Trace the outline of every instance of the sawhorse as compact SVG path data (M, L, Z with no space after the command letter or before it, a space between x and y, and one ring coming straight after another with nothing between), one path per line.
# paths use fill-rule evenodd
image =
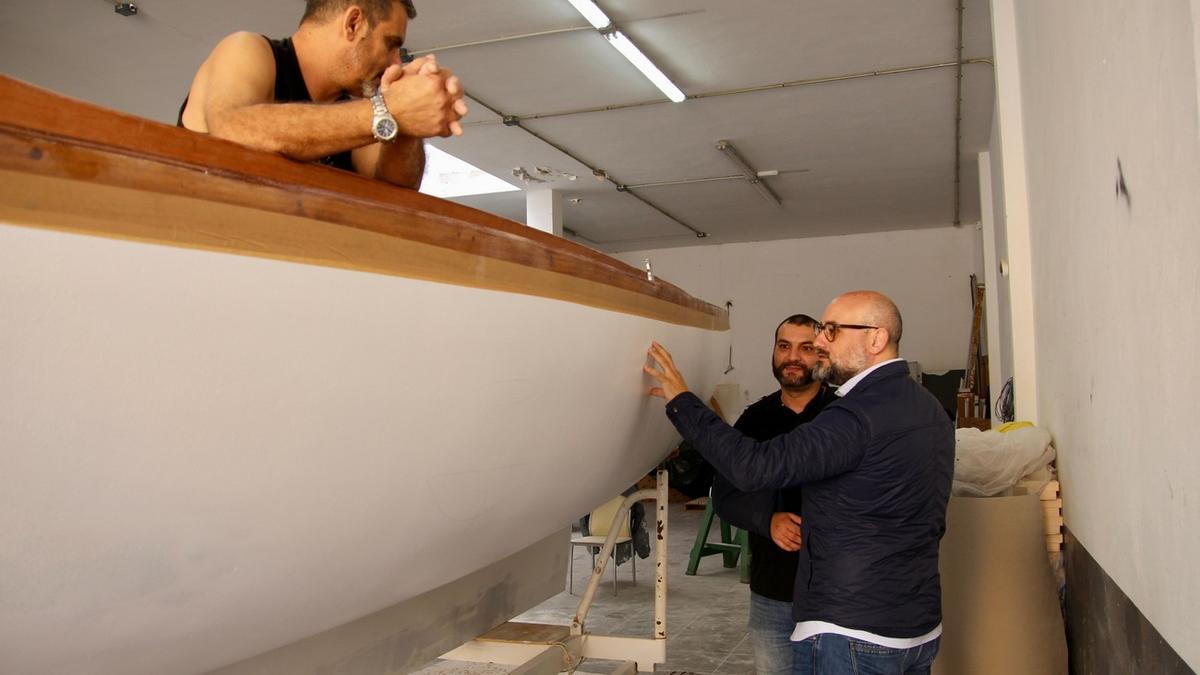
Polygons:
M720 523L721 542L708 542L707 538L715 515L710 497L706 505L702 523L698 530L686 571L686 575L695 575L702 557L709 555L722 554L725 568L732 568L740 565L740 580L744 583L750 583L750 555L747 532L739 528L736 535L732 534L730 525L722 519Z

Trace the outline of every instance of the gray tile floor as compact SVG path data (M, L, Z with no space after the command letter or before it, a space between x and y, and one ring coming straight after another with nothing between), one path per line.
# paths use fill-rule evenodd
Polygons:
M667 662L658 667L658 672L707 674L753 674L753 659L745 628L749 603L749 586L740 583L738 569L724 569L720 554L703 558L696 576L685 576L688 557L704 511L686 509L680 503L672 504L668 516L668 571ZM629 563L621 565L617 571L617 594L613 596L611 560L586 623L587 631L594 634L650 637L653 633L653 552L650 558L638 560L637 584L632 583ZM582 547L575 550L575 595L562 592L514 620L529 622L569 625L587 581L591 560L588 551ZM508 672L508 667L440 660L419 671L420 675L498 675ZM612 672L611 664L584 662L579 671ZM719 540L719 528L714 525L708 536L711 541Z

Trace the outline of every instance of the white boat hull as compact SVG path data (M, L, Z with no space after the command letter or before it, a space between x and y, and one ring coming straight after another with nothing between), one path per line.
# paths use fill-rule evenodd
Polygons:
M667 454L675 436L639 369L652 338L668 343L700 391L708 392L723 360L727 313L588 248L458 204L69 100L0 75L0 673L28 675L302 672L397 672L448 637L506 618L543 594L563 553L544 555L571 520L628 487ZM427 608L438 603L443 588L445 615L479 597L479 611L453 625ZM537 590L511 570L538 571Z
M675 436L639 369L651 339L667 343L699 392L714 385L726 341L723 334L552 299L272 260L0 225L0 533L0 671L18 673L187 673L216 668L361 617L482 568L551 534L646 473L669 451Z

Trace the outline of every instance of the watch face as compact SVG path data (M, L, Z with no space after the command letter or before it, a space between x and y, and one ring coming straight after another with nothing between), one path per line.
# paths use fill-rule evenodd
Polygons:
M396 136L398 130L396 122L392 119L384 117L376 120L374 130L374 135L381 140L390 140Z

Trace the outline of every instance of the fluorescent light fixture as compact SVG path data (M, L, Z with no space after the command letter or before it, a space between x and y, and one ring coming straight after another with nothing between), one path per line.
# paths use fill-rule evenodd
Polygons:
M641 51L627 36L614 28L611 19L591 0L568 0L573 7L595 28L632 64L664 94L673 102L683 102L687 96L654 64Z
M449 198L520 190L521 189L433 146L426 144L426 164L420 192L442 198Z
M675 84L671 82L663 72L645 56L629 38L619 31L615 30L604 34L605 38L633 65L663 93L673 102L683 102L687 97Z
M597 30L605 29L611 25L611 21L607 15L591 0L568 0L573 7Z

